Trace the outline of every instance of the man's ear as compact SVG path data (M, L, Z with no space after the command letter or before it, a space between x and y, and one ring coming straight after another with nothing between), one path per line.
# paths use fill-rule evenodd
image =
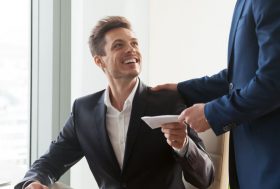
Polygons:
M95 55L94 58L94 60L95 64L101 68L105 67L104 66L103 60L102 59L99 55Z
M104 61L103 61L101 56L97 55L96 55L93 57L94 59L95 64L99 67L104 71L105 67Z

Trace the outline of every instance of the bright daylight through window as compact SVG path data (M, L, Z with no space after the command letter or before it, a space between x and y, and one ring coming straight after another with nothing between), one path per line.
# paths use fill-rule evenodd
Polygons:
M30 14L31 10L31 5L30 0L9 0L0 2L0 21L1 25L0 34L0 147L1 151L0 160L0 189L6 185L12 184L22 178L28 167L29 157L29 145L30 101L30 46L31 42L30 38L31 18Z

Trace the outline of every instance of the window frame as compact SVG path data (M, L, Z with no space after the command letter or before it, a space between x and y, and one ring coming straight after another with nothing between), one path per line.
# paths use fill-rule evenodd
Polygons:
M31 106L30 129L30 165L43 154L47 151L51 141L55 139L64 125L65 121L69 115L71 110L71 1L67 0L55 0L51 1L39 0L32 0L31 33ZM60 180L66 184L70 184L70 175L68 171Z

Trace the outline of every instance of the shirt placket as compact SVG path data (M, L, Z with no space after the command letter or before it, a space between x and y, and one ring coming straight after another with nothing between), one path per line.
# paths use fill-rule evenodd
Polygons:
M124 135L124 112L121 112L119 115L119 121L118 119L119 125L119 141L120 151L121 161L123 161L124 155L124 148L125 144Z

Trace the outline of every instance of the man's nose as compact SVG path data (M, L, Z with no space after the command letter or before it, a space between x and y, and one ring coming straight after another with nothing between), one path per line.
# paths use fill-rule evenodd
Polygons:
M129 52L135 52L136 50L136 48L132 45L128 44L130 45L127 45L127 47L126 51Z

